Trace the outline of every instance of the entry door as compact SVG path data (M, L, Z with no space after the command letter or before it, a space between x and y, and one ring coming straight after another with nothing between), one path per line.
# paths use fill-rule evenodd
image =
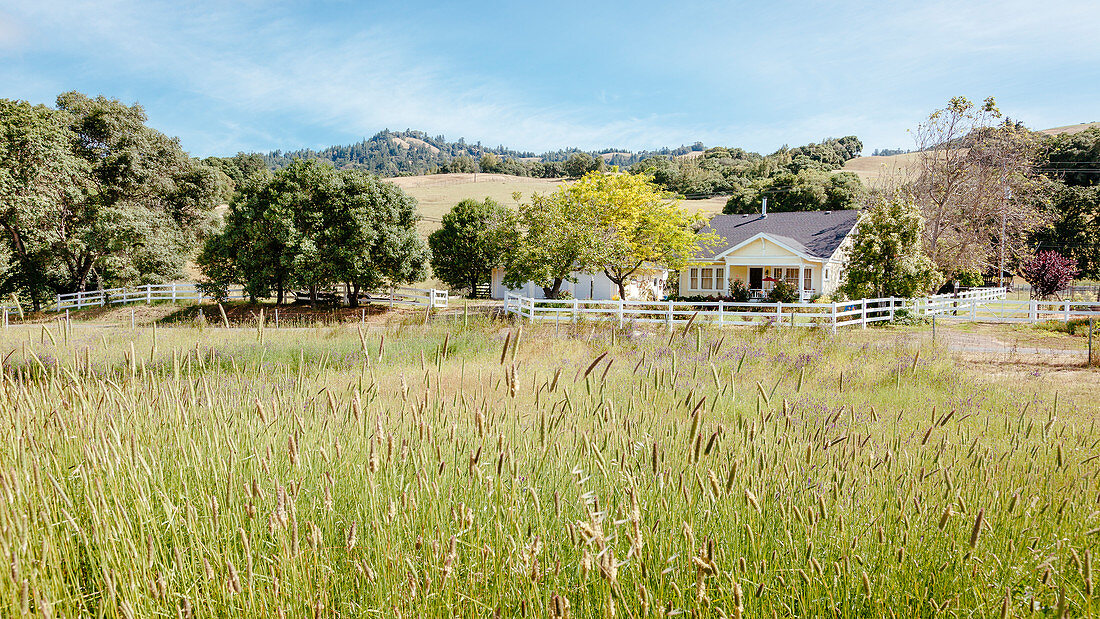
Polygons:
M759 267L749 269L749 289L760 290L763 286L763 269Z

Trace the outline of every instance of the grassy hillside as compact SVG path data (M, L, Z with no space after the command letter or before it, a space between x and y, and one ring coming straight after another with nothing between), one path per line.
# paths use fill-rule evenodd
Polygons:
M421 216L420 229L425 235L438 228L441 219L455 204L464 199L482 200L487 197L506 205L514 206L513 193L520 192L526 200L533 193L552 193L565 181L561 179L546 179L482 173L454 173L391 178L386 180L395 184L417 199Z
M1040 131L1043 133L1049 135L1069 134L1078 133L1093 127L1100 127L1100 122L1092 122L1090 123L1083 123L1052 128Z
M872 187L880 185L887 180L903 182L909 179L916 174L919 153L908 153L892 156L871 156L859 157L846 161L843 171L855 173L864 185Z
M513 193L520 192L524 201L533 193L551 193L568 180L562 179L544 179L494 174L479 173L475 174L443 174L401 177L386 180L395 184L418 200L421 215L420 230L425 235L438 228L441 218L459 201L469 198L480 200L488 197L507 205L514 206ZM712 213L722 212L726 197L717 197L703 200L688 200L681 203L684 208Z

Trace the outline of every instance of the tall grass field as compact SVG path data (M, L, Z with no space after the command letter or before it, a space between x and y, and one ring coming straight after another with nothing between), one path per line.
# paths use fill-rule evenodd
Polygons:
M1097 401L1058 402L1057 394L1014 389L971 376L938 347L895 343L884 330L873 336L749 329L622 332L589 325L543 328L463 317L396 322L363 330L354 325L283 329L180 326L162 328L93 327L76 323L10 327L1 333L0 430L0 615L50 617L921 617L1090 616L1100 609L1094 601L1100 521L1100 434L1095 425Z

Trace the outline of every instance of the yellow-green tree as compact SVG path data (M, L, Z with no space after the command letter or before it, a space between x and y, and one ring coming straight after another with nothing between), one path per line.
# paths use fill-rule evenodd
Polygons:
M509 225L501 227L509 236L500 243L512 248L505 257L505 283L514 288L531 281L542 287L546 298L557 298L563 282L573 280L573 272L603 273L617 285L620 298L625 298L625 284L646 263L675 270L680 268L698 252L700 246L715 243L716 235L695 233L701 218L682 209L645 176L590 172L571 185L562 187L552 194L532 196L530 203L521 204Z
M647 178L639 175L589 173L572 185L562 190L565 199L582 205L593 214L600 235L599 254L593 261L601 267L606 277L618 286L619 298L625 298L625 284L645 264L658 265L676 271L694 257L701 247L715 243L718 235L697 233L695 224L700 222L700 216L686 211Z

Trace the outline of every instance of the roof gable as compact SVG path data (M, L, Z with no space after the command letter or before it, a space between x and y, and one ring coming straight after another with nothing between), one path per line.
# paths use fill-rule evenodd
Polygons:
M715 259L733 255L744 255L742 250L751 249L759 242L769 244L773 247L791 256L795 256L817 261L815 256L808 254L805 247L792 238L765 233L759 233L743 241L714 256Z
M760 235L765 235L795 251L814 258L827 259L833 255L853 229L858 221L860 214L859 210L842 210L838 211L812 211L769 213L766 217L757 214L747 215L715 215L700 232L714 232L722 239L714 246L701 251L699 259L712 259Z

